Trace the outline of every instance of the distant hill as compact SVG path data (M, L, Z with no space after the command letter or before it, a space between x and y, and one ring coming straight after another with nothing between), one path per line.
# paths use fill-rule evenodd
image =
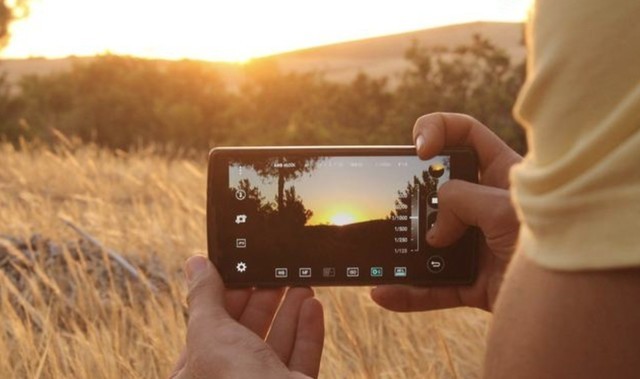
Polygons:
M280 54L269 57L275 60L284 71L294 71L299 72L322 71L328 79L339 81L350 80L360 72L375 76L389 76L393 79L394 75L408 67L403 54L414 40L426 46L457 46L471 40L472 35L478 33L488 38L498 46L504 49L517 61L524 59L525 51L523 44L523 25L519 23L476 22L429 29L406 33L323 46ZM16 83L21 76L28 74L43 75L68 70L75 64L80 64L92 61L93 57L69 57L58 59L32 58L28 59L10 59L0 61L0 72L6 72L11 83ZM242 65L228 63L210 62L219 71L230 86L237 86L242 80Z
M523 23L474 22L387 36L329 45L272 56L284 70L303 71L318 70L324 72L330 79L339 80L348 80L354 77L359 72L364 72L373 76L392 75L403 70L407 67L407 62L404 58L404 53L411 45L414 40L425 46L440 46L453 47L469 42L474 34L480 34L508 52L516 62L520 62L525 56L525 48L523 44Z

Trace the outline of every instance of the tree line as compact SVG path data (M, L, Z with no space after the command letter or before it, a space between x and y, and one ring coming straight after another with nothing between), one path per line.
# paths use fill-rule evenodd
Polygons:
M349 82L340 83L328 80L321 72L284 72L271 60L265 58L245 65L245 79L239 88L229 88L211 65L205 62L189 61L164 62L112 55L101 56L88 63L76 65L69 71L42 76L24 76L14 89L4 76L0 78L0 138L16 143L20 138L51 141L53 130L110 148L124 149L151 144L168 149L185 148L200 149L223 145L360 144L411 144L411 126L418 116L435 111L461 112L471 114L489 126L513 148L522 153L526 147L524 134L511 115L511 109L524 78L524 63L513 63L508 54L483 37L476 34L468 43L454 48L428 47L415 43L406 51L407 68L392 84L389 77L372 77L362 73Z

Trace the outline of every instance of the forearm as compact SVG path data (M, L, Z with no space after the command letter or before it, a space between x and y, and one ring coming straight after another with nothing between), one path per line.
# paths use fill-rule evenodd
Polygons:
M530 261L521 254L517 254L510 267L495 308L493 324L488 341L485 374L485 378L617 378L638 377L640 369L640 269L571 272L547 270Z

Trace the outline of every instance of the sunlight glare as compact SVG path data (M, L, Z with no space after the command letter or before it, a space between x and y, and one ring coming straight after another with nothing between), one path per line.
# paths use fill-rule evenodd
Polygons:
M155 58L176 59L186 58L221 61L244 61L251 58L320 45L416 30L443 25L481 20L494 21L524 21L529 0L451 0L446 2L434 1L398 0L392 4L359 0L347 1L329 0L322 2L305 2L290 0L235 0L217 1L183 0L179 2L166 0L114 0L107 2L95 0L33 0L29 17L14 23L11 28L12 37L7 48L3 53L4 57L62 57L70 55L82 56L109 53Z
M330 223L334 225L341 226L353 223L355 221L355 217L352 215L348 213L338 213L333 215L330 219Z

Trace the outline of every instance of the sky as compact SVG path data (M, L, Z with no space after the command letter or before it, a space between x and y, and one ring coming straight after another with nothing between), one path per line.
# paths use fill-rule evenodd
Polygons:
M31 10L28 17L13 24L11 28L12 37L2 56L6 58L83 56L108 53L131 55L150 58L181 59L185 58L218 61L241 62L253 58L308 47L474 21L525 21L530 0L401 0L389 1L365 0L330 0L316 1L294 0L86 0L30 0Z
M444 157L438 157L425 161L413 156L407 157L387 157L383 159L370 157L334 157L318 161L315 170L285 184L286 189L294 184L297 195L301 197L306 208L314 212L307 225L330 224L345 224L385 218L395 207L394 203L398 196L397 191L406 189L407 184L416 174L419 178L431 164L443 162ZM229 179L230 187L239 187L240 180L248 178L252 186L257 186L267 201L275 202L277 191L277 179L273 178L264 181L253 169L245 167L240 171L236 165L229 168ZM449 179L449 173L445 172L439 182L439 186Z

